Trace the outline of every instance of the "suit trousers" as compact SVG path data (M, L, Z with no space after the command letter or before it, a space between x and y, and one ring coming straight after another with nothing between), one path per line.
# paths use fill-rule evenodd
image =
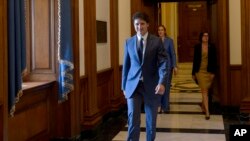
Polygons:
M169 69L168 72L167 83L165 87L165 91L161 98L161 105L160 105L162 110L165 112L168 112L170 109L170 105L169 101L170 95L171 84L172 76L172 71L173 73L172 69Z
M131 98L127 98L128 116L128 132L127 141L139 141L140 133L141 112L141 106L144 100L144 107L146 119L146 140L149 141L154 141L156 134L156 126L157 112L158 100L150 99L146 99L144 95L145 95L145 91L144 87L143 82L140 81L136 89Z

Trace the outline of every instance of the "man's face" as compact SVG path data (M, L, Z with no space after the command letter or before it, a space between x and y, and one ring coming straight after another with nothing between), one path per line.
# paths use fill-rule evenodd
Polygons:
M137 33L137 34L142 36L146 34L148 31L149 24L145 21L141 19L135 19L134 22L134 26L135 30Z

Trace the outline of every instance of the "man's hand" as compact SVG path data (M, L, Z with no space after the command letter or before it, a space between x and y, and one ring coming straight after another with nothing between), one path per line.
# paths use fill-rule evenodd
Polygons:
M158 84L155 89L155 94L158 94L163 95L165 91L165 86L161 84Z

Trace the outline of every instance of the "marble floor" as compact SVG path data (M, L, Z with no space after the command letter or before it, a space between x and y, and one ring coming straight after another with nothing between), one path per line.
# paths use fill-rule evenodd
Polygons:
M193 81L191 75L191 71L192 63L184 63L179 65L179 70L178 75L174 76L172 82L172 86L170 96L170 112L167 114L158 114L157 119L157 130L156 137L155 141L207 141L226 141L225 130L223 120L223 116L219 114L210 116L210 120L205 120L204 115L199 104L201 101L201 95L198 87ZM117 134L113 139L113 141L125 141L127 136L126 125L124 129ZM145 141L145 114L141 113L141 131L140 140Z
M157 130L156 137L155 141L228 141L229 124L239 124L243 122L239 118L239 113L237 110L233 111L221 110L219 105L215 105L211 106L210 114L210 120L205 120L205 117L199 105L201 102L201 95L198 86L194 82L191 77L191 73L192 63L180 63L179 66L178 75L173 77L171 90L170 97L170 112L166 114L158 114L157 119ZM126 109L122 115L114 119L109 121L105 127L104 125L101 135L92 140L99 141L126 141L127 131L127 120ZM141 112L141 128L140 141L145 141L146 134L145 133L145 114Z

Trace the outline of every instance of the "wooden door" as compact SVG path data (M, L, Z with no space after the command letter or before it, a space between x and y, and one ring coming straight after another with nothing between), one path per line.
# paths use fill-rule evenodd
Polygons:
M200 2L180 2L178 5L178 33L178 50L179 62L192 62L193 60L193 48L195 44L199 42L199 33L202 31L207 31L209 30L208 26L209 24L207 13L207 2L203 1Z

